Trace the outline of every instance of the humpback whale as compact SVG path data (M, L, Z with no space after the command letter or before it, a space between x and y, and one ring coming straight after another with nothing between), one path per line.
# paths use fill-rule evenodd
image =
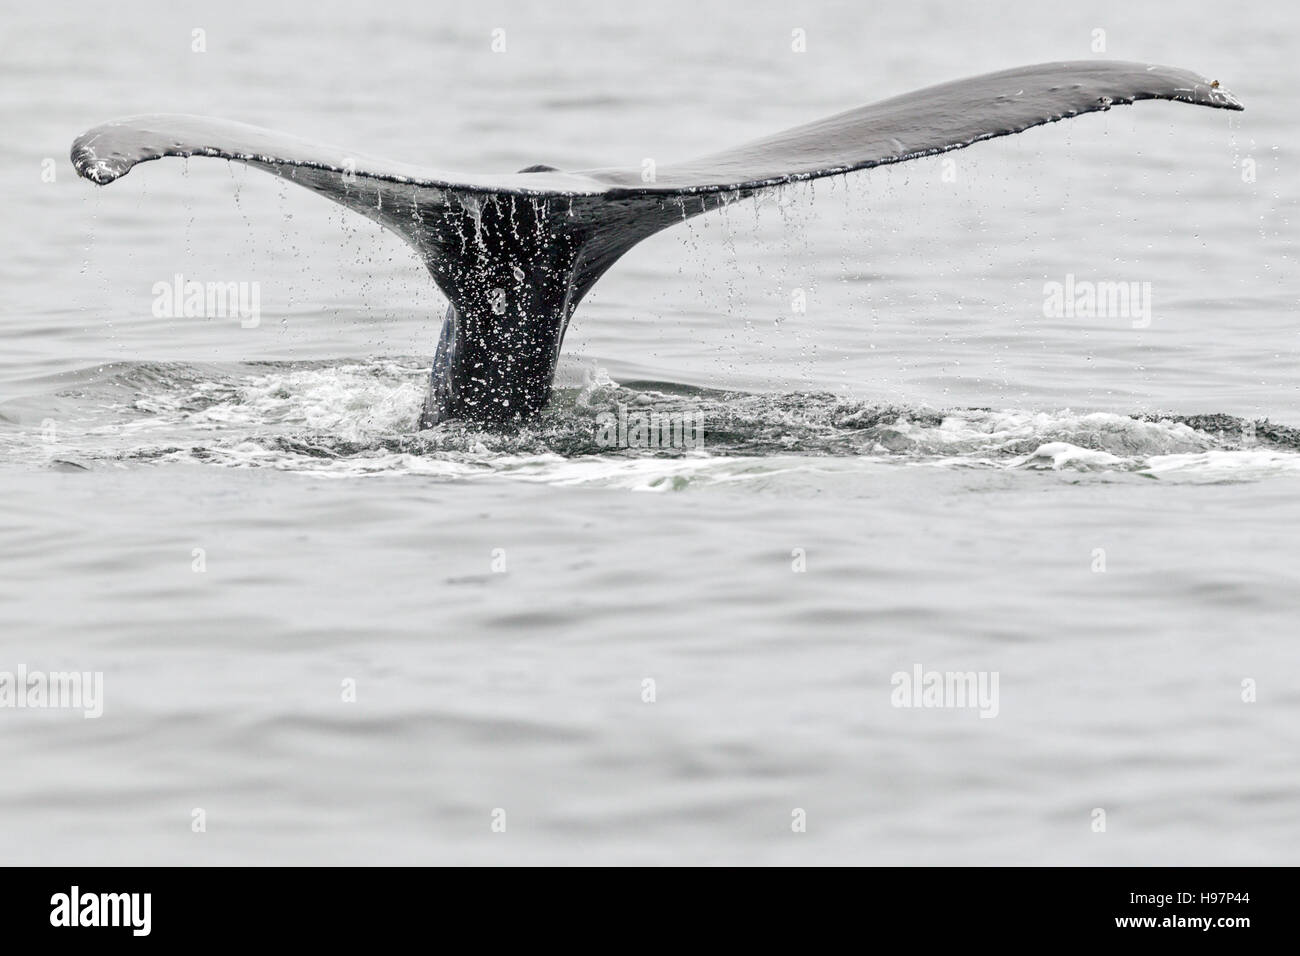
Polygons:
M1032 65L933 86L842 113L687 162L660 166L648 182L641 167L562 171L541 164L500 176L457 174L375 158L242 123L180 114L141 115L96 126L75 139L70 155L78 174L101 186L121 178L136 164L169 156L206 156L238 161L297 183L370 218L399 235L415 249L448 302L419 425L422 429L453 418L491 427L524 423L539 414L549 397L565 331L578 304L599 278L635 244L673 224L774 187L938 154L1059 120L1140 100L1160 99L1233 110L1244 107L1217 82L1182 69L1133 62L1079 61Z

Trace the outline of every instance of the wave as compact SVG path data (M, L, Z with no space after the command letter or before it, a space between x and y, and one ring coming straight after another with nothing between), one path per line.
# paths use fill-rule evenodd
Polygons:
M657 489L765 480L795 470L835 471L897 466L1134 475L1188 481L1240 481L1300 472L1300 429L1223 414L1190 415L974 408L942 409L854 400L823 392L759 394L718 391L660 382L616 382L589 366L571 366L540 421L515 431L491 431L451 422L423 431L415 430L429 374L419 359L391 358L366 361L273 363L212 367L159 363L109 365L84 372L45 405L58 411L32 427L33 405L0 410L4 442L12 458L94 468L103 463L191 463L244 468L270 468L326 476L421 474L457 479L491 478ZM657 447L647 443L650 424L663 440Z

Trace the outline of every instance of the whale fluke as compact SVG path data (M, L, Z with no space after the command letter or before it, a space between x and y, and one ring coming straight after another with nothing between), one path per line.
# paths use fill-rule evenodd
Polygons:
M168 156L210 156L244 163L299 183L384 225L413 246L450 302L434 361L421 427L454 417L484 424L508 424L531 419L546 405L567 322L593 283L633 245L674 223L774 186L915 159L1082 114L1150 98L1235 110L1244 108L1227 90L1186 70L1138 63L1081 61L1022 67L911 92L685 163L661 165L648 183L640 167L563 172L540 164L512 174L474 175L446 172L376 158L240 123L187 115L148 115L119 120L93 128L73 141L71 157L78 174L100 185L116 181L138 164Z

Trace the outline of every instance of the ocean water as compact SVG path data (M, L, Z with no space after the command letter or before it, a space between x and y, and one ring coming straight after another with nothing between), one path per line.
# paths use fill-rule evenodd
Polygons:
M1296 863L1300 722L1300 319L1296 262L1298 15L1282 7L1226 18L1216 4L793 4L785 2L314 4L298 8L241 3L5 6L0 27L5 256L0 257L0 670L102 672L102 717L70 709L0 708L0 859L13 863L638 863L1139 864ZM591 168L687 158L929 83L1045 60L1097 57L1167 62L1218 78L1247 104L1244 114L1149 102L1056 124L951 154L784 190L671 229L633 249L595 288L571 324L554 399L542 422L515 434L414 428L445 303L408 247L364 219L265 174L209 158L150 163L103 190L75 177L66 154L75 135L107 119L151 111L220 115L439 169ZM612 451L597 442L599 416L621 406L703 415L704 448ZM998 676L996 717L969 707L894 707L894 676L917 668ZM261 321L154 315L155 282L256 282ZM1144 315L1047 318L1044 285L1069 278L1149 288Z

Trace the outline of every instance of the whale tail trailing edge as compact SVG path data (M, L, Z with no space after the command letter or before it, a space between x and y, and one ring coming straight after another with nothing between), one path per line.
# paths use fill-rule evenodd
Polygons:
M693 161L660 166L653 182L643 182L641 168L562 172L545 166L493 177L445 173L348 152L246 124L186 115L141 116L103 124L75 139L70 156L79 174L101 186L117 180L137 164L169 156L208 156L238 161L301 184L383 225L406 240L419 254L449 302L421 424L459 417L483 424L508 424L533 418L547 401L565 329L578 303L599 277L630 247L672 224L767 188L931 155L1058 120L1144 99L1165 99L1224 109L1243 108L1228 91L1187 71L1138 63L1080 61L1026 67L935 86L869 105Z

